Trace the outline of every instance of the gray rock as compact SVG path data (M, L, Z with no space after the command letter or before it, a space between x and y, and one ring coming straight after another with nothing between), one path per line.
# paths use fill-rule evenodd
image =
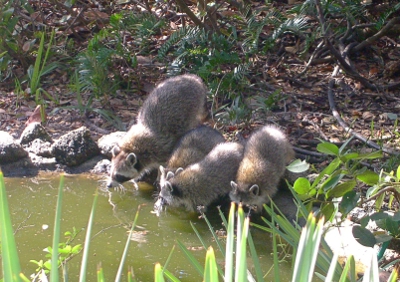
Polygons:
M118 143L123 137L123 136L127 133L122 131L118 131L105 135L99 139L97 144L100 149L101 153L111 159L112 156L111 151L114 146L118 144Z
M59 168L54 157L45 157L37 155L33 153L29 153L30 165L40 170L52 171L56 171Z
M26 145L35 140L35 139L39 139L46 142L46 141L52 143L53 141L51 137L43 126L38 122L34 122L34 123L29 124L24 130L21 135L19 142L22 145Z
M52 154L52 145L50 142L46 142L40 139L35 139L30 143L28 147L25 148L27 151L34 154L42 157L49 158L54 157Z
M110 170L111 166L111 164L110 160L106 159L104 159L97 162L97 163L94 167L90 172L94 174L108 174Z
M10 134L4 131L0 131L0 164L4 164L14 162L19 160L29 155L28 154L24 149L23 149L21 145L16 142Z
M81 127L66 134L60 137L52 146L52 153L55 157L58 162L65 165L70 166L77 166L81 164L100 153L100 151L96 143L91 137L90 132L86 127Z

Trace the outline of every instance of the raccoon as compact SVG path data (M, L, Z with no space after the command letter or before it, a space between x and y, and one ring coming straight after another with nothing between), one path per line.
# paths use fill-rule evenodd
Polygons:
M255 207L257 212L261 212L263 203L269 203L269 197L273 197L277 191L279 183L286 170L286 165L294 158L295 154L291 145L282 131L276 127L271 125L266 125L261 128L252 134L248 140L245 146L243 159L240 164L236 177L236 182L231 180L231 185L232 189L230 193L231 200L237 202L241 202L245 205Z
M198 127L187 132L179 141L175 147L167 163L166 171L170 170L174 171L179 168L185 168L191 164L201 161L217 144L225 142L225 140L222 134L216 130L208 126L203 125Z
M162 82L152 91L144 102L138 114L137 123L133 125L117 146L112 149L112 162L109 180L106 187L112 187L120 183L136 178L166 162L178 140L188 131L199 125L207 116L206 104L207 90L200 78L194 75L188 74L170 78Z
M161 189L157 200L154 206L154 210L159 213L165 205L176 207L181 206L185 207L189 211L196 211L199 206L204 206L205 209L212 203L223 197L228 195L230 190L230 182L235 176L240 163L243 157L243 147L240 143L226 142L217 145L204 159L197 163L191 165L184 169L180 168L174 173L170 171L166 173L162 166L160 168L161 173L164 174L160 183Z

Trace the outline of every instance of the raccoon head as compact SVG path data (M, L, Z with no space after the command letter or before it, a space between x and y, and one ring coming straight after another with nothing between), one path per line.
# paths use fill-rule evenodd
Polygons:
M173 171L163 167L164 166L160 166L159 169L159 187L160 189L166 185L166 182L170 181L172 179L184 169L182 168L178 168L174 173Z
M233 201L237 203L237 204L242 203L243 206L247 206L257 211L257 209L262 207L263 203L263 200L260 194L260 189L258 185L254 184L247 188L248 187L242 187L246 185L242 185L236 183L236 182L232 181L230 182L232 189L229 195L232 202Z
M176 175L180 174L183 170L182 168L178 168L175 172L171 171L170 171L162 166L161 165L159 169L161 174L160 181L160 189L159 198L158 202L160 202L164 205L171 205L176 199L176 197L180 195L179 191L171 182Z
M112 150L112 161L110 175L109 179L107 183L107 187L110 188L115 186L119 183L122 183L139 176L139 171L141 170L141 166L140 162L137 157L133 152L130 153L120 149L119 146L115 146Z

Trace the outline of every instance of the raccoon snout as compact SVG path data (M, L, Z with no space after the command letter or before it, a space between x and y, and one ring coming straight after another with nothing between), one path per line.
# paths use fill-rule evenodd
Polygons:
M153 209L156 213L156 214L160 215L159 214L163 209L166 204L166 202L164 198L162 197L158 197L158 198L154 205Z

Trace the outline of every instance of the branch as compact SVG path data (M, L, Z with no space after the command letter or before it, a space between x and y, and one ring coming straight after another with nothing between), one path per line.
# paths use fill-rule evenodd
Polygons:
M369 45L370 45L380 38L386 35L389 30L395 25L400 22L400 17L397 17L393 18L379 31L374 35L366 39L353 48L353 51L357 52Z
M198 26L202 28L206 28L203 22L198 18L196 16L184 2L183 0L176 0L177 3L182 11L187 14L188 17Z
M335 57L338 62L340 66L346 73L346 74L360 82L364 87L375 90L378 90L378 87L372 84L365 78L360 75L346 62L345 58L342 57L339 51L335 49L335 48L330 41L328 37L329 33L329 29L325 29L325 20L323 16L323 13L321 5L320 0L316 0L315 3L316 3L316 7L318 14L318 18L321 24L322 28L323 37L325 42L333 56Z

